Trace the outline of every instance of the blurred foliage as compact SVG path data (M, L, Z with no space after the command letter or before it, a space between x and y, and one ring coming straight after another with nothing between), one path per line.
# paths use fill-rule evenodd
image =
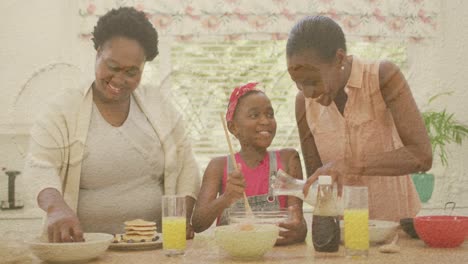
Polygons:
M454 143L461 145L463 141L468 135L468 126L456 120L453 113L448 113L445 108L441 111L429 110L422 112L422 114L426 128L428 132L434 155L437 152L443 166L448 166L448 154L446 148L448 144ZM452 92L443 92L445 93L440 93L433 96L429 99L428 104L429 104L439 97L452 94Z

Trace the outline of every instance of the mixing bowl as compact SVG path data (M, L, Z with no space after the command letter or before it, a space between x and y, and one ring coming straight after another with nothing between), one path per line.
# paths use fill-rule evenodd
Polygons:
M279 228L277 224L281 222L287 221L289 217L289 213L287 209L272 210L256 211L248 213L244 210L230 210L229 215L229 225L216 227L215 232L215 239L220 247L224 249L231 257L242 259L255 259L260 258L273 247L279 235Z
M413 218L403 218L401 219L400 220L400 225L406 234L408 234L411 238L418 239L419 237L414 227L414 222Z
M232 258L247 259L255 259L260 258L267 252L273 248L279 233L279 227L273 224L257 223L253 220L252 223L244 223L232 224L224 226L218 226L215 230L215 238L218 245L228 253Z
M468 217L464 216L457 216L440 215L436 216L419 216L414 218L414 225L418 235L429 247L442 248L451 248L460 246L463 243L468 232Z

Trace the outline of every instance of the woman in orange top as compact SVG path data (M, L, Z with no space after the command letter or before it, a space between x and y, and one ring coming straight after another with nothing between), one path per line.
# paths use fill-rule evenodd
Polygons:
M420 209L420 202L410 177L409 173L429 170L432 165L432 150L423 121L404 76L396 65L388 61L365 62L356 57L347 54L344 34L339 25L330 18L322 16L305 17L295 25L290 33L287 45L287 60L288 70L299 91L296 97L296 117L307 174L310 175L304 191L322 174L330 174L340 185L366 185L369 189L369 213L371 219L395 220L406 217L414 217Z

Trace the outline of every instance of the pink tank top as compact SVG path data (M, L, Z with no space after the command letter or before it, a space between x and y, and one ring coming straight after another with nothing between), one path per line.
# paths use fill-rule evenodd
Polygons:
M246 182L246 186L245 191L247 197L258 195L268 194L269 190L270 182L270 161L268 151L264 158L256 168L250 168L241 157L239 153L236 153L235 156L236 162L241 165L241 169L244 176ZM224 193L228 173L227 162L224 168L222 183L222 187L221 189ZM278 197L281 209L287 207L287 196L280 196ZM283 168L281 163L279 151L275 151L276 157L276 171Z

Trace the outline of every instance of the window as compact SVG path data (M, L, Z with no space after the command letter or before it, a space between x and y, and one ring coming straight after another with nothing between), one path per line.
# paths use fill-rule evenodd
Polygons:
M143 82L156 79L164 83L157 69L164 69L168 67L160 67L158 63L166 63L171 65L170 75L170 87L176 107L183 113L186 123L186 129L193 141L192 146L202 174L211 158L221 155L227 155L229 151L219 113L225 114L229 96L233 88L251 81L259 81L272 102L278 126L276 136L270 148L275 149L286 147L296 148L300 153L300 144L295 120L294 101L297 90L287 71L285 55L286 41L256 40L241 40L239 41L207 41L171 42L170 62L156 61L147 66L146 78ZM348 44L348 53L369 59L378 58L387 58L399 65L404 71L406 67L406 46L401 43L376 43L354 42ZM236 138L230 137L235 151L240 150Z

